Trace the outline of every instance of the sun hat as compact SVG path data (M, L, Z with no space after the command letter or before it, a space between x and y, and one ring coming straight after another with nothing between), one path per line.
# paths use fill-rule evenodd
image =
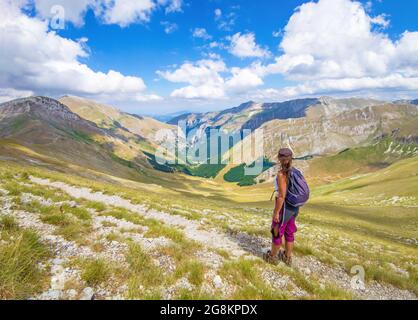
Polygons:
M278 156L281 158L286 158L291 157L293 156L293 152L288 148L281 148L279 151Z

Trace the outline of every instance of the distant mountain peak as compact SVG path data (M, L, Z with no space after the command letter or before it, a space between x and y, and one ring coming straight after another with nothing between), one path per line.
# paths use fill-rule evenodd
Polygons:
M0 104L0 113L4 115L9 114L31 114L43 118L50 120L54 119L54 118L62 120L71 121L82 121L81 117L74 113L66 106L57 100L48 97L40 96L34 96L32 97L17 99L7 102Z

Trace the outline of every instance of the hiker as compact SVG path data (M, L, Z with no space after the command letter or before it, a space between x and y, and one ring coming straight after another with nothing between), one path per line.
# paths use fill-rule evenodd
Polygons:
M309 189L305 180L301 172L297 169L292 167L293 152L287 148L281 148L278 153L278 161L280 165L279 171L275 180L275 189L274 193L275 199L275 205L273 213L271 229L272 237L272 243L271 250L268 250L263 256L264 260L275 265L278 261L282 261L290 267L292 262L292 255L294 243L294 235L297 230L295 221L299 213L299 208L309 199ZM285 240L284 250L281 249L283 236Z

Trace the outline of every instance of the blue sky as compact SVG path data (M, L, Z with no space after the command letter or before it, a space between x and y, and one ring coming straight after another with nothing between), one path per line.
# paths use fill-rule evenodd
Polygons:
M0 0L1 12L0 17L7 22L0 26L0 33L4 45L1 54L0 101L37 93L58 97L65 94L78 95L114 105L129 112L160 114L184 110L205 111L234 106L247 100L266 101L278 101L311 96L329 95L336 96L365 96L384 99L415 98L418 87L418 25L416 17L418 1L378 0L365 1L337 0L302 1L298 0L275 1L271 0L250 1L246 0L77 0L73 1L57 0Z

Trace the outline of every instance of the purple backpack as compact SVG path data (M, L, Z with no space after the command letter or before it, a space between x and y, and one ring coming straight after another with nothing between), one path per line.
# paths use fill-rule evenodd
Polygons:
M303 175L299 170L295 168L291 168L286 196L286 203L294 207L300 207L304 205L308 201L310 192L308 185Z

